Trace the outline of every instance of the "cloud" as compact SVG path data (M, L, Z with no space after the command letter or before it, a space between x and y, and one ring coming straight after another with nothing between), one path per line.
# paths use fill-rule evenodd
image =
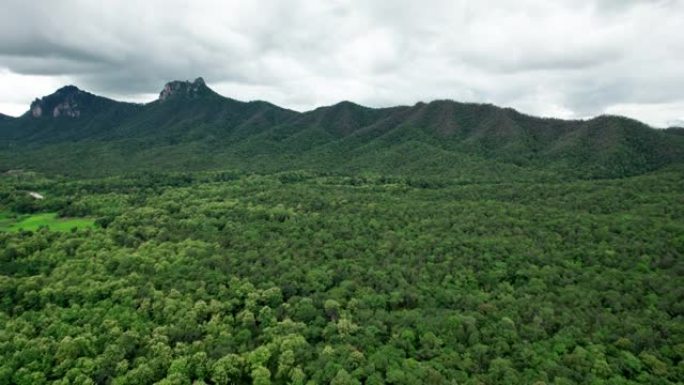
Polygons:
M385 106L441 98L494 103L545 116L584 117L617 110L661 127L683 115L670 107L681 102L684 83L684 39L678 39L684 20L684 0L561 0L552 2L539 0L482 0L382 1L338 0L319 2L301 0L221 1L152 0L147 2L121 1L104 3L81 0L54 2L5 1L0 19L0 67L12 75L67 80L93 92L138 101L155 94L167 80L203 77L218 91L236 99L265 99L290 108L307 109L345 99L373 106ZM46 92L34 82L23 88L35 93L23 103ZM0 94L0 107L17 102L16 98ZM2 89L10 86L1 75Z
M646 121L654 121L659 122L658 127L684 127L684 100L668 103L640 104L618 104L608 107L605 112L610 114L630 116L638 114ZM661 117L670 117L668 120Z
M49 76L21 75L0 69L0 101L0 112L11 115L16 116L20 115L27 111L29 103L38 96L49 94L66 83L70 82L70 78L59 76Z

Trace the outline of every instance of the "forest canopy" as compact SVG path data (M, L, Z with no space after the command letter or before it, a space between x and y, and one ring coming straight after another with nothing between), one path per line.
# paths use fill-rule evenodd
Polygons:
M673 168L641 176L605 180L454 182L428 178L373 175L349 176L295 171L269 174L250 174L241 172L153 173L96 179L47 178L38 174L4 175L0 184L2 211L20 216L53 213L64 219L90 218L96 225L60 231L47 227L0 233L0 384L581 384L674 384L684 382L684 211L682 169ZM46 199L34 200L24 191L39 191Z

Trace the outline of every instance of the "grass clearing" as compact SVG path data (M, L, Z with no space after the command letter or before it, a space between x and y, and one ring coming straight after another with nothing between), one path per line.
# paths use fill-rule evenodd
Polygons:
M59 218L56 213L42 213L30 215L21 215L14 217L10 214L6 212L0 212L0 231L16 231L25 230L34 231L44 226L54 231L69 231L73 228L89 228L95 227L94 220L87 218Z

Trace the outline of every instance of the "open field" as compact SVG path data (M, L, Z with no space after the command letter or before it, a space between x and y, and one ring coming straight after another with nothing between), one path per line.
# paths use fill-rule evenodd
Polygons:
M25 230L34 231L44 226L54 231L69 231L73 228L81 228L94 227L94 220L86 218L59 218L56 213L42 213L30 215L23 215L15 216L6 212L0 212L0 231L14 231Z

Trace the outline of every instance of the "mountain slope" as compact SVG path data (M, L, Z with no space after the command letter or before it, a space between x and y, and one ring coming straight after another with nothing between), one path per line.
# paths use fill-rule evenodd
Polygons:
M220 140L232 135L239 136L251 135L290 119L296 113L265 102L243 102L221 96L210 89L200 77L193 82L170 82L163 89L158 100L145 105L138 114L134 114L99 138L105 140L128 139L138 139L149 140L155 144L166 144L205 139Z
M675 135L684 135L684 127L670 127L662 131L666 132L664 133Z
M684 157L684 136L673 134L674 130L658 131L631 119L609 116L583 121L570 121L532 117L510 109L487 104L473 104L442 100L408 106L374 109L346 102L301 113L285 109L263 101L244 102L221 96L209 88L201 77L193 81L174 81L166 84L155 101L143 105L114 101L68 86L33 102L28 112L19 118L0 118L0 170L27 168L63 174L99 175L144 170L187 170L229 168L257 171L300 169L340 172L378 172L391 174L454 177L507 174L523 175L552 173L582 177L616 177L644 173L681 162Z
M52 94L36 100L32 102L29 110L21 117L5 121L0 130L0 140L20 143L22 145L36 146L67 141L75 141L92 138L101 132L112 129L122 123L142 109L142 105L115 101L83 91L74 86L65 86Z

